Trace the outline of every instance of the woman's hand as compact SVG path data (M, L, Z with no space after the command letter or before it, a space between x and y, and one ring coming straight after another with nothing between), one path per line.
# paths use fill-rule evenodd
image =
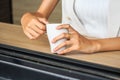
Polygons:
M46 32L46 30L45 26L48 22L46 18L42 17L43 16L37 13L27 13L25 14L24 14L21 20L21 25L22 23L23 30L26 36L31 39L35 39L38 38L38 37Z
M55 52L64 46L67 46L67 48L59 53L57 54L64 54L69 52L75 50L85 53L91 53L96 52L99 46L96 41L92 40L90 40L86 38L81 35L76 31L69 25L68 24L64 24L62 25L57 27L57 29L60 29L65 28L69 30L69 33L64 33L54 38L52 42L54 43L59 40L63 38L66 38L68 40L64 42L57 46L54 50Z

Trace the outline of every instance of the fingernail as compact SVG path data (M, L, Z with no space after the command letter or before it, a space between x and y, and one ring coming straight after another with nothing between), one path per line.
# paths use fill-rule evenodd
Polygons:
M60 29L60 26L59 26L57 27L56 28L56 29Z
M59 52L58 53L58 54L62 54L64 52L61 51Z
M51 42L54 43L53 39Z
M56 50L56 49L54 49L53 51L55 54Z
M54 38L51 42L54 43L55 43L55 42Z

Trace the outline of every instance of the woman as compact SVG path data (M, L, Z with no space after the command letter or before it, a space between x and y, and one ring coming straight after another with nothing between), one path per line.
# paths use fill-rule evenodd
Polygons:
M71 51L75 50L86 53L91 53L103 51L120 50L120 33L119 35L120 29L120 18L119 3L120 1L118 0L62 0L62 21L64 24L60 26L57 27L57 29L60 29L65 28L69 30L69 33L67 34L62 34L53 39L53 43L62 38L67 38L68 40L61 44L57 46L54 50L55 52L64 46L69 46L68 48L64 50L57 54L64 54ZM24 33L31 39L35 39L44 34L46 31L45 25L48 23L48 19L51 13L59 1L60 0L43 0L43 1L40 7L37 12L31 13L29 12L24 14L21 20L21 25L22 23ZM83 35L91 37L95 37L98 39L89 39L84 37Z

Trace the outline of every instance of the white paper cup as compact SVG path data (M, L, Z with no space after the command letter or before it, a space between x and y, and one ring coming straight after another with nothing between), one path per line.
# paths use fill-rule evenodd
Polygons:
M62 48L55 52L53 51L55 48L56 47L63 42L67 40L66 39L62 39L57 41L56 43L52 43L53 38L54 38L59 35L63 33L68 33L68 30L67 29L63 29L57 30L56 27L57 27L62 24L47 24L46 28L47 30L47 34L50 45L51 51L53 53L58 53L66 48L67 47L62 47Z

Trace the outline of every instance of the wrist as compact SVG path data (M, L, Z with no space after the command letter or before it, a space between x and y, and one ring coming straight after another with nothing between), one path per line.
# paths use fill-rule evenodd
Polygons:
M101 43L97 40L92 40L93 46L93 52L100 52L101 48Z
M48 19L48 18L39 12L32 12L34 13L30 13L37 17Z

